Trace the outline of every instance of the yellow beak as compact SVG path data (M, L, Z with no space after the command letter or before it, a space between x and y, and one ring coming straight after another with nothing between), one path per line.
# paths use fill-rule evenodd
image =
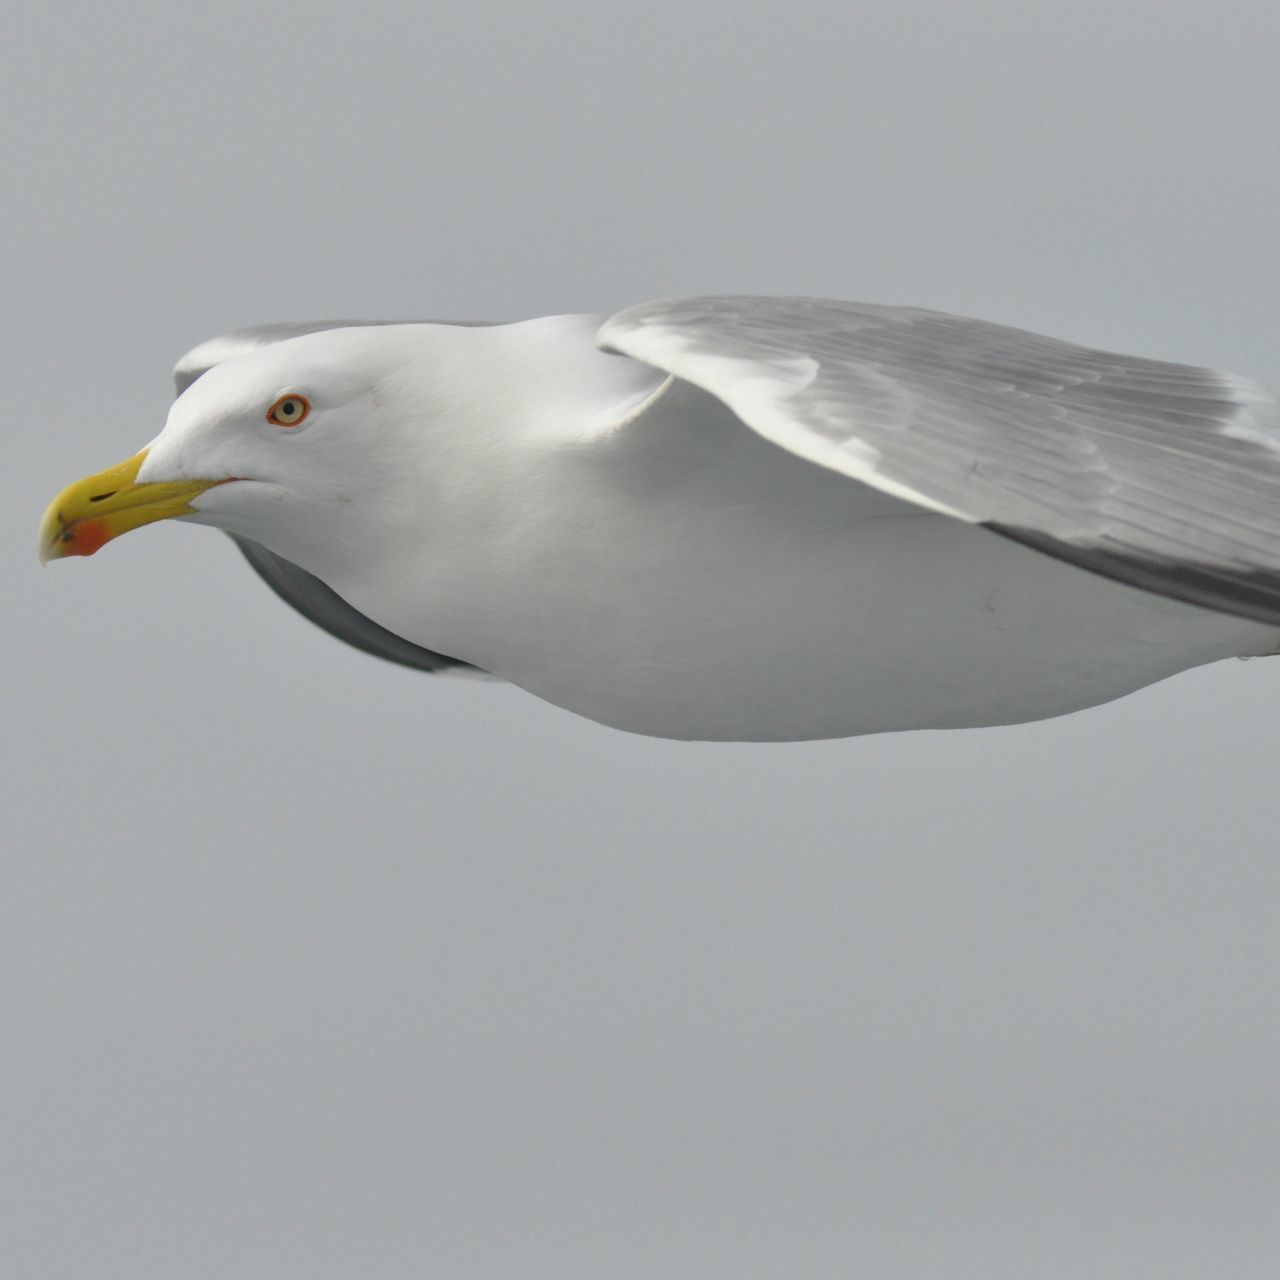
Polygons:
M62 491L49 506L40 525L38 554L42 564L56 558L91 555L115 537L146 524L192 512L191 500L211 487L226 480L207 480L166 483L136 483L137 474L148 454L145 449L125 462L79 481Z

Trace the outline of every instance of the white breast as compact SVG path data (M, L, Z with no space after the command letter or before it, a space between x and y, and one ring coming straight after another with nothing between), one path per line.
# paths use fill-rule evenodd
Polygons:
M1274 650L1280 637L1273 628L1188 606L1099 578L975 527L919 509L793 457L747 430L719 402L678 383L632 424L585 442L571 430L562 441L540 437L519 462L491 468L496 489L480 498L473 483L432 547L407 553L381 575L332 585L377 622L425 647L456 655L584 716L627 730L675 738L761 740L820 738L912 728L988 725L1042 718L1097 704L1204 661Z

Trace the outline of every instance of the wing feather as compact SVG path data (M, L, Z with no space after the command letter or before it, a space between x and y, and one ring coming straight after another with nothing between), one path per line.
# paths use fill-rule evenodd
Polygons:
M608 319L599 333L600 346L649 363L718 396L750 427L785 449L876 488L961 520L977 523L1084 568L1177 599L1268 623L1280 623L1280 407L1267 389L1237 375L1096 350L1001 325L921 309L813 299L731 296L676 299L629 308Z

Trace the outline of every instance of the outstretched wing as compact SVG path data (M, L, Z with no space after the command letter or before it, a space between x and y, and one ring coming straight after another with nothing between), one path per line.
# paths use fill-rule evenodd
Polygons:
M1255 383L1229 374L1097 351L1007 327L920 309L814 299L729 297L675 299L631 307L608 319L599 333L600 346L647 362L716 395L756 432L801 457L923 507L987 527L1084 568L1182 601L1269 623L1280 623L1280 412L1274 396Z
M254 541L232 534L233 539L251 566L281 599L329 634L362 651L417 670L485 676L489 675L470 664L420 647L391 632L350 605L320 579ZM239 330L204 341L181 358L174 370L176 390L179 395L208 369L226 360L293 337L324 330L399 322L341 321L326 321L270 324Z

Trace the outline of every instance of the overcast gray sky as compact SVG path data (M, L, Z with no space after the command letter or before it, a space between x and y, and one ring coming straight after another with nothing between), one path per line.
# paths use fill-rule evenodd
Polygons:
M942 307L1146 355L1214 364L1280 384L1277 9L1268 3L778 0L177 6L126 1L15 8L0 43L6 500L0 507L4 793L0 816L0 1249L5 1275L111 1280L434 1276L571 1280L913 1280L1273 1278L1280 1249L1280 858L1280 662L1222 663L1073 718L1024 727L782 746L687 745L634 738L571 717L509 687L436 679L373 661L332 641L277 602L214 530L168 524L42 573L32 551L42 505L65 483L135 451L164 421L172 360L198 339L240 323L319 316L513 318L699 291L805 292Z

